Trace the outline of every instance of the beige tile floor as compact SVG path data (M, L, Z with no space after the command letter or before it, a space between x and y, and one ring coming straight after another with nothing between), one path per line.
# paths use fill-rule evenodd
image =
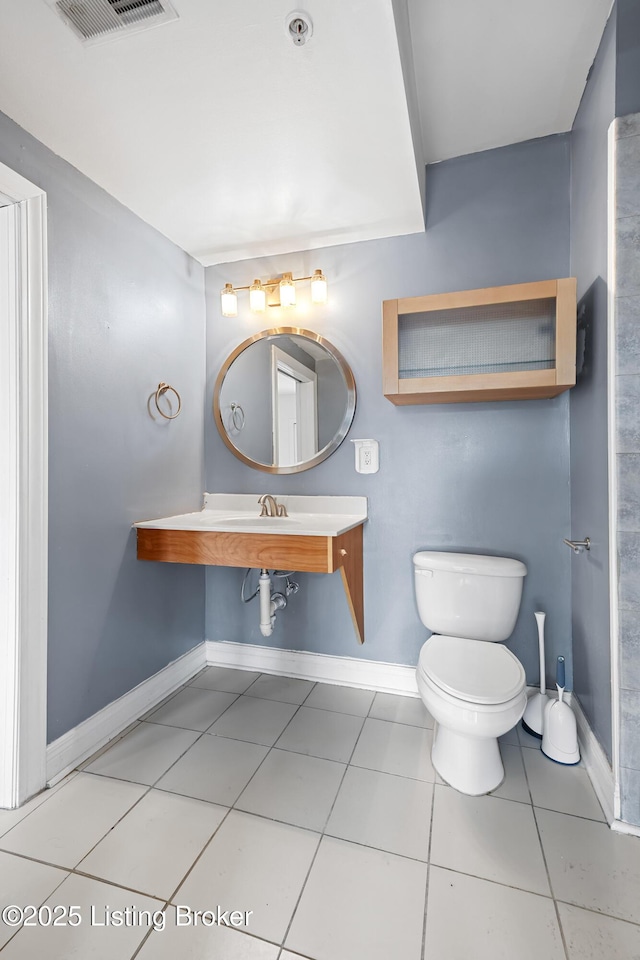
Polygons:
M563 768L544 759L537 741L515 728L502 741L506 780L490 797L464 797L440 781L430 762L432 722L419 700L222 668L209 668L62 782L16 811L0 811L0 904L39 907L38 926L11 927L0 919L0 959L176 960L542 960L640 960L640 840L610 832L583 766ZM219 905L230 925L209 925ZM72 922L57 908L75 907Z

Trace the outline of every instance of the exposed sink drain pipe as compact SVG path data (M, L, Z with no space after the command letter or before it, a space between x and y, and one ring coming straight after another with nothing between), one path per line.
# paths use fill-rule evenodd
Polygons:
M260 629L263 636L267 637L271 635L275 624L276 612L279 609L284 609L287 601L283 594L278 593L271 594L271 579L267 569L262 569L259 580L260 614Z
M244 592L246 581L251 571L250 567L245 574L241 591L241 598L244 603L249 602L259 594L260 629L263 636L267 637L271 635L275 624L276 612L285 609L287 605L287 598L293 593L297 593L300 585L290 579L291 572L273 571L273 576L277 578L284 578L286 582L285 587L285 593L279 592L272 592L272 581L268 569L262 568L259 577L257 590L249 597L245 599Z

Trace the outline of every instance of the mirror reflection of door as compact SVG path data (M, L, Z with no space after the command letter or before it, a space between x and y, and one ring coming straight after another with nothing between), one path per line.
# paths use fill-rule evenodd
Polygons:
M278 466L287 466L302 462L313 457L318 452L317 401L317 377L315 371L276 346L272 346L272 389L273 463Z

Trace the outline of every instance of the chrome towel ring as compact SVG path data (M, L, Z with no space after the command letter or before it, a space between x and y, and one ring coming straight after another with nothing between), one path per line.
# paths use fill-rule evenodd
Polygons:
M177 390L164 382L160 382L157 390L155 394L155 404L159 414L164 418L168 420L172 420L178 417L181 411L181 397ZM173 392L177 398L178 404L177 412L175 414L171 415L164 413L159 404L159 399L168 391Z
M238 403L233 402L230 404L231 416L231 423L233 428L236 432L240 432L244 428L245 422L245 415L242 406Z

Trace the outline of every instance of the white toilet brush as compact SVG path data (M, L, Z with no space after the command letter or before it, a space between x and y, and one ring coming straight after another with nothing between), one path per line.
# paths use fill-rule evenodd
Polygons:
M579 762L580 756L577 738L577 726L575 716L570 706L563 699L565 684L565 662L564 657L558 657L557 666L557 678L558 700L550 700L545 709L544 720L544 731L541 750L550 759L556 762L567 765L574 765Z
M538 610L534 615L536 619L538 632L540 670L540 691L535 693L529 699L522 720L522 727L530 734L541 739L543 734L544 716L545 709L549 701L549 697L546 693L545 662L544 629L546 614Z

